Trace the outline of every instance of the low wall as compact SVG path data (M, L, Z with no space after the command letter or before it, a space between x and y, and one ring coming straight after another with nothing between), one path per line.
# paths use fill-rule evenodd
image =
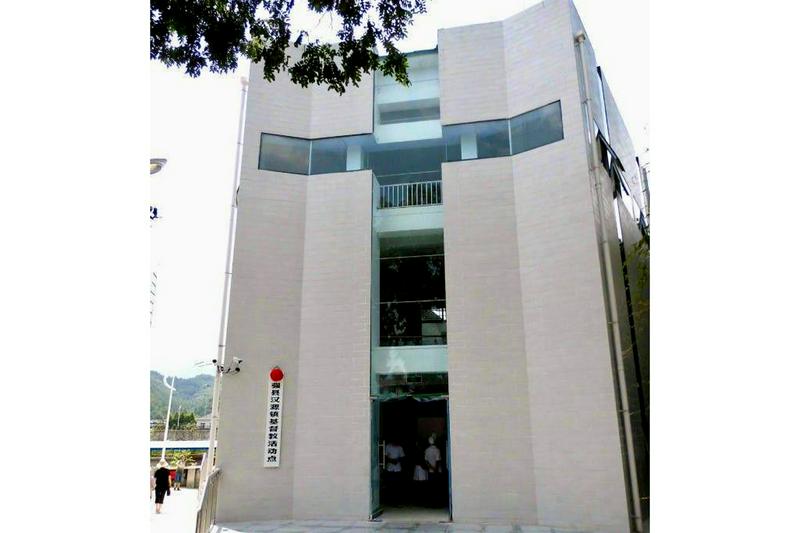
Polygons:
M180 429L176 430L170 429L166 440L178 441L191 440L208 440L210 435L210 429ZM150 441L160 441L164 439L164 429L150 429Z

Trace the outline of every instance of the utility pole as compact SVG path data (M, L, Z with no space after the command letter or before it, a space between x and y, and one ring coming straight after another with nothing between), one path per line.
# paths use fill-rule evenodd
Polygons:
M244 115L248 86L247 78L241 77L241 100L240 105L239 128L237 132L237 145L234 176L231 203L223 293L217 358L215 362L215 377L212 398L212 407L209 436L208 470L204 471L206 475L210 473L215 460L219 410L219 400L226 345L226 330L229 306L230 290L236 222L238 190L240 181L240 163L243 144Z
M156 271L151 271L150 304L150 327L152 327L156 295L157 285L157 275ZM167 162L167 159L161 158L150 158L150 174L151 176L161 171L165 166ZM158 220L158 211L156 206L152 205L150 207L150 211L151 229L153 221Z

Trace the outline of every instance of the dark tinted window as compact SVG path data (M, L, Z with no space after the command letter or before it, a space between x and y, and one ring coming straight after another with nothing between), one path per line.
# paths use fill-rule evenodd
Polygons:
M508 128L508 120L493 121L447 126L443 128L443 133L446 150L446 161L452 161L497 157L510 155Z
M560 102L555 102L518 116L511 119L511 133L513 153L515 154L529 150L563 139L563 131Z
M414 232L400 236L383 237L380 241L380 346L388 346L446 344L446 297L445 290L443 232Z
M397 258L380 258L380 297L382 302L392 302L436 300L445 298L444 254Z
M366 169L366 154L365 149L368 145L373 143L371 135L341 137L313 140L311 144L311 174L317 174Z
M381 185L439 180L441 161L456 161L508 156L536 148L563 139L563 132L560 102L556 102L510 119L444 126L442 138L404 142L377 144L372 134L309 140L262 133L259 169L302 174L317 174L367 169L372 169Z
M310 140L267 134L262 134L259 159L259 169L299 174L308 174L309 166L309 156Z
M440 179L441 173L441 164L444 154L441 139L432 139L428 140L377 144L367 147L367 168L372 169L381 185L427 181Z

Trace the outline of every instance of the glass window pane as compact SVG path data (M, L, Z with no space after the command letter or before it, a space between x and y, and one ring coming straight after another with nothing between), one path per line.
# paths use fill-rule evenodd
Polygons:
M391 235L382 236L380 240L380 258L399 258L412 256L433 255L444 255L443 230L435 230L428 232L413 232L409 234Z
M436 302L396 302L380 303L380 346L408 346L431 345L447 345L446 320L446 305L444 301Z
M395 302L429 300L445 300L444 257L443 255L408 256L401 258L381 258L380 265L380 297L382 302Z
M444 151L441 139L426 140L392 143L372 144L365 149L366 155L366 167L372 169L381 185L439 180L441 175L441 165L444 155Z
M444 126L445 155L447 161L455 161L506 156L510 155L508 129L508 120L503 120L492 121L448 126Z
M443 138L445 149L445 161L449 162L454 161L460 161L463 159L461 149L461 134L464 129L464 125L456 125L452 126L443 126Z
M374 87L374 125L373 132L378 143L389 143L427 139L440 139L441 135L438 69L438 55L436 50L407 56L407 72L411 83L407 86L402 85L390 76L385 76L379 72L375 72Z
M623 178L619 178L620 180L620 189L622 202L628 212L630 216L633 220L638 221L637 215L638 207L635 209L635 204L630 194L628 187Z
M600 110L603 121L604 121L605 131L608 132L608 120L607 109L604 94L604 85L602 73L601 69L598 65L597 70L597 75L596 79L597 83L597 91L600 100L599 103Z
M371 135L354 136L331 138L313 140L311 144L311 174L317 174L366 169L366 153L364 148L371 143Z
M446 295L445 291L443 233L437 232L416 232L404 235L380 238L380 268L379 272L380 288L380 306L379 317L380 333L379 346L446 345Z
M308 174L310 140L267 134L262 134L259 161L259 169L299 174Z
M332 138L334 139L321 139L312 141L311 152L311 174L315 174L346 171L347 165L347 147L342 139Z
M485 158L505 156L510 156L508 124L506 120L500 121L485 122L477 124L477 148L478 158Z
M378 107L379 116L378 119L380 124L392 124L432 120L438 120L440 117L439 98L428 98L402 102L394 102L385 104Z
M515 154L536 148L563 139L563 131L560 101L539 108L511 119L511 130L513 153Z

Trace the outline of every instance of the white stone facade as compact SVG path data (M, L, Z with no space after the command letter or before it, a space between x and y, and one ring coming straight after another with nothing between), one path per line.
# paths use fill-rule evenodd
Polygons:
M630 531L625 458L615 393L614 363L597 226L599 221L590 176L575 35L581 24L570 0L547 0L504 21L439 31L439 72L441 125L509 118L555 101L561 101L564 139L514 156L442 163L443 204L436 215L444 229L447 299L447 350L450 408L452 514L455 521L508 522L611 533ZM372 78L341 97L324 89L293 86L284 75L270 85L262 80L259 67L253 65L247 107L228 334L228 353L247 360L241 374L222 379L218 463L222 471L217 516L220 522L290 519L366 520L370 512L370 380L373 220L373 178L369 170L305 176L258 169L260 133L313 138L371 133L373 125ZM267 373L278 364L286 374L280 469L263 469L264 413ZM632 161L632 146L614 105L615 133L609 135L626 162ZM610 185L603 193L608 231L615 233ZM624 303L619 253L615 252L617 293ZM635 221L623 223L631 236L636 232ZM647 331L636 325L641 345Z

